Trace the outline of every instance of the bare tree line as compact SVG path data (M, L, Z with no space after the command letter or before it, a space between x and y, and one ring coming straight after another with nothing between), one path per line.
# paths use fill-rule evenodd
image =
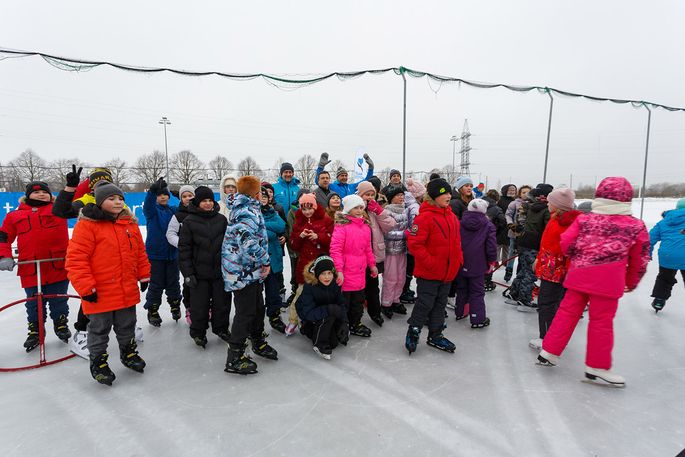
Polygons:
M170 176L166 176L166 157L162 151L156 150L141 156L132 163L117 157L109 159L103 163L87 164L77 158L70 158L47 161L31 149L27 149L16 157L4 163L0 162L0 188L9 191L23 191L27 182L34 180L45 180L55 192L64 186L65 173L74 165L84 167L84 177L94 166L104 166L110 169L115 183L128 191L143 191L160 177L165 176L170 183L178 185L182 184L217 183L225 175L243 176L248 175L255 175L268 182L275 182L279 176L280 165L287 160L278 157L270 168L262 168L253 157L246 157L240 160L236 166L227 158L218 154L206 164L189 150L180 151L169 156L169 172ZM315 177L318 158L306 153L294 162L295 175L301 182L302 188L311 188L315 186ZM648 186L645 195L652 197L680 197L685 195L685 183L656 183ZM423 182L427 182L431 173L437 173L450 182L454 182L459 175L450 164L438 169L428 171L408 171L407 175ZM327 168L334 181L336 172L341 167L349 170L348 165L339 159L333 161ZM594 186L580 185L577 189L578 198L591 198L594 193ZM375 174L385 183L389 182L390 167L376 170Z

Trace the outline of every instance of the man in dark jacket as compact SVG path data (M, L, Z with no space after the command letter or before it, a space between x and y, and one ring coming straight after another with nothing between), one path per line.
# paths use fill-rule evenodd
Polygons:
M178 321L181 316L180 306L181 300L181 293L179 279L178 253L176 247L172 246L167 239L166 235L169 223L177 211L178 207L169 205L170 194L167 184L164 179L160 178L148 190L143 207L143 212L146 218L147 231L146 242L146 250L151 266L151 278L144 307L148 311L147 315L150 325L157 327L161 325L162 320L158 310L161 305L162 295L165 289L173 320Z

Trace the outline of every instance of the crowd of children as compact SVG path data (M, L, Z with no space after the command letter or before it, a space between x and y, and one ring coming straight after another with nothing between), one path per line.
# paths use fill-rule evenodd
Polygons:
M302 189L291 164L283 163L277 183L265 183L252 176L221 178L219 202L209 187L184 185L178 190L179 206L169 204L171 192L163 177L149 187L143 209L147 222L147 237L144 243L136 221L107 169L95 168L84 182L75 166L66 176L66 186L55 199L44 181L29 182L19 208L7 215L0 231L0 270L12 271L16 265L11 245L17 240L20 281L29 299L37 292L36 259L58 259L40 264L42 293L65 294L70 283L82 299L74 336L69 332L67 298L47 299L56 335L76 353L88 358L93 379L110 386L116 377L108 365L108 334L114 328L123 365L141 373L146 365L137 350L136 306L143 291L149 325L160 327L162 296L166 295L172 320L179 321L183 302L191 340L204 349L209 329L228 346L225 372L244 374L257 373L257 363L245 353L249 341L253 354L276 361L279 353L266 341L265 317L273 329L290 337L298 331L312 340L314 353L329 361L336 346L347 344L351 335L368 339L373 331L363 323L364 309L375 326L409 313L404 344L409 354L416 352L423 327L427 327L427 345L452 353L457 346L443 335L449 307L457 320L469 317L472 329L483 329L492 323L486 312L485 293L495 289L492 272L505 267L505 300L521 311L538 311L539 335L528 343L539 352L538 364L555 366L586 307L590 310L585 377L622 387L626 381L611 370L612 327L620 296L634 289L644 274L654 246L659 243L659 273L654 286L652 307L662 311L680 270L685 281L685 198L648 233L643 223L631 215L632 186L623 178L606 178L599 184L589 212L576 209L574 191L541 183L534 187L507 184L499 191L475 188L470 178L462 176L452 185L437 175L424 184L393 170L385 187L373 174L373 160L366 154L370 172L364 181L349 184L346 169L337 169L334 183L325 168L330 161L326 152L320 157L315 189ZM24 345L27 352L38 346L38 318L35 299L26 302L29 335ZM286 254L291 262L291 292L287 301L283 271ZM79 217L69 241L66 218ZM416 294L409 286L416 279ZM287 323L280 317L287 308Z

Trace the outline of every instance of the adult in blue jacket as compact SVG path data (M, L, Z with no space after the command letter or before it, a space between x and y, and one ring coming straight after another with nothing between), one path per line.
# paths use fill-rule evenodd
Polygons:
M280 176L277 181L273 183L274 199L282 208L286 209L291 207L291 205L297 201L297 195L300 189L300 180L294 176L294 169L291 163L285 162L281 166L279 173Z
M333 192L338 193L342 199L343 198L349 195L356 193L359 182L355 183L348 183L348 171L340 166L336 172L336 181L330 184L329 189ZM330 161L328 153L321 153L320 160L316 172L315 182L318 186L318 178L320 173L323 172L325 167ZM372 177L374 173L374 164L368 154L364 154L364 159L368 166L367 176L360 182L365 181Z
M652 293L653 300L652 305L656 312L664 308L666 302L671 295L672 288L676 283L676 274L679 269L685 283L685 197L678 201L675 210L668 211L664 214L664 218L654 226L650 232L650 255L652 254L654 246L660 242L659 253L659 272Z
M151 266L151 278L146 296L145 308L148 312L148 320L151 325L159 327L162 321L158 311L162 300L162 295L165 290L173 319L177 321L181 316L180 306L181 300L181 293L179 279L178 250L167 241L166 233L170 221L177 211L177 207L169 205L170 193L166 182L161 178L150 187L144 201L143 210L147 223L146 250Z

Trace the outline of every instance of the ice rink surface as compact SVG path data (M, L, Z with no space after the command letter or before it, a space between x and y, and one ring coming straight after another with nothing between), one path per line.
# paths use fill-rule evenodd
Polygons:
M189 337L186 322L173 323L166 305L161 311L164 321L160 329L149 327L141 305L137 314L146 336L139 349L148 366L142 376L121 366L113 333L110 342L110 365L118 377L112 387L100 385L90 377L87 361L78 358L27 372L0 373L0 394L3 420L0 429L0 456L413 456L675 456L685 448L685 292L680 281L665 309L656 316L650 305L650 293L658 266L655 258L639 288L622 299L615 322L614 369L628 380L625 390L583 383L586 319L582 319L558 367L550 368L535 365L536 352L528 347L528 340L537 336L537 314L520 312L503 302L500 288L485 295L491 327L472 331L467 320L456 322L451 313L445 335L458 346L454 355L426 346L424 329L418 351L410 357L403 347L407 319L398 315L378 329L365 315L364 321L374 332L369 340L352 336L349 345L335 350L331 362L319 358L312 350L311 342L298 333L289 338L272 331L269 341L279 352L278 362L255 357L260 373L246 377L224 373L227 345L212 335L206 351L196 346ZM26 332L25 310L20 305L0 313L0 367L27 365L38 361L37 350L27 355L22 347ZM0 274L0 290L3 304L24 297L16 275ZM674 201L648 201L645 218L649 228L658 220L662 210L674 208ZM45 346L50 360L67 354L67 346L56 339L50 326ZM70 300L73 323L79 302Z

